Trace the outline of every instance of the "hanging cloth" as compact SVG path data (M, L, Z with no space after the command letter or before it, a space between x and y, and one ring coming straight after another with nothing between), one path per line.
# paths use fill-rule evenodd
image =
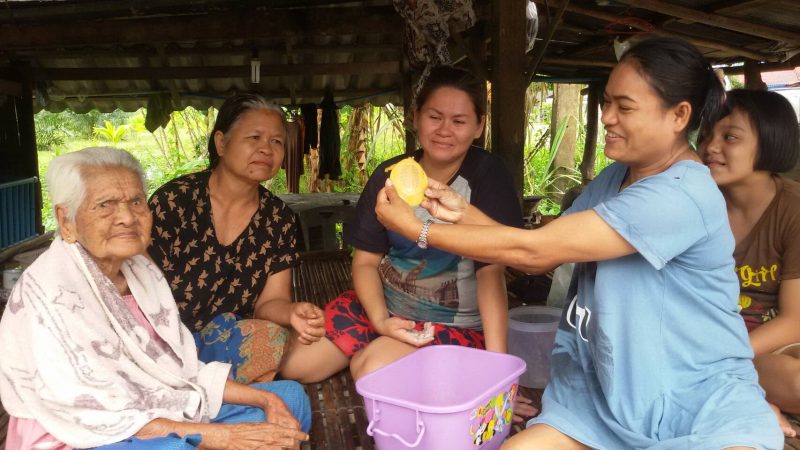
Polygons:
M409 61L411 65L418 68L433 64L446 64L451 62L447 45L450 34L450 27L459 32L472 27L476 21L472 0L418 0L414 1L400 0L394 0L393 4L396 11L404 18L409 38L407 41Z
M418 0L414 1L402 0L392 0L395 9L405 21L407 40L407 52L410 65L416 68L424 68L414 90L414 98L426 80L432 67L438 65L448 65L452 63L451 57L448 49L448 42L451 30L455 32L460 32L470 28L476 23L476 18L472 0Z
M305 104L300 106L301 114L304 125L304 140L303 153L308 154L311 148L317 148L318 144L318 129L317 106L314 104Z
M285 146L285 155L283 163L283 168L286 172L287 188L290 193L299 193L300 176L303 174L302 127L301 118L287 122L287 136Z
M318 178L324 178L327 176L333 180L338 180L341 175L340 146L340 135L338 113L338 109L335 103L331 92L327 92L320 106L322 110L322 116L320 126L320 137L319 141L320 163Z
M151 94L148 98L146 107L145 128L153 134L159 127L166 127L170 120L173 109L173 105L172 100L169 94L164 93L162 94Z

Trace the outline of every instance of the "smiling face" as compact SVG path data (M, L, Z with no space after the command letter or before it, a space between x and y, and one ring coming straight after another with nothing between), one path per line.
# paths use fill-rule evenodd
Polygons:
M76 214L74 222L68 219L67 210L58 205L56 211L62 236L67 242L79 242L102 268L111 265L119 264L126 259L144 252L150 242L152 219L144 190L139 177L129 169L119 166L109 167L90 167L82 169L81 173L85 186L85 196Z
M485 117L478 118L471 97L465 92L459 89L445 86L434 90L425 102L416 112L414 119L414 124L417 131L419 140L426 157L441 163L460 162L475 139L479 137L482 133Z
M746 113L739 109L734 109L730 114L717 122L714 126L709 136L704 139L700 147L700 155L704 163L708 166L712 176L719 186L731 185L744 180L755 172L754 168L758 155L759 142L757 132Z
M237 176L259 183L274 177L281 167L285 152L285 132L281 118L276 111L264 109L255 109L243 113L225 135L220 131L216 132L214 139L220 159L219 167Z
M641 74L635 61L622 61L611 73L604 93L601 120L606 130L605 141L605 153L608 158L633 166L647 165L659 160L682 139L685 145L684 131L691 109L687 102L682 102L673 107L665 107L661 98Z

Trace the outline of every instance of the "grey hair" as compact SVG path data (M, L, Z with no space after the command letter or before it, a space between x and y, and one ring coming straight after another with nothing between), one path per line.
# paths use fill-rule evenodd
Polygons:
M91 167L123 167L136 174L145 188L146 180L145 174L138 160L125 150L108 147L89 147L81 150L58 156L51 161L45 176L54 214L57 206L61 206L67 209L67 217L73 223L78 210L85 198L86 190L83 169Z
M228 133L236 126L237 126L242 115L250 111L257 110L265 110L275 112L280 118L283 130L284 138L287 134L287 122L284 111L277 105L267 100L261 95L255 92L248 91L239 93L225 100L220 108L213 128L209 136L208 142L209 168L214 169L219 162L220 158L215 140L215 135L217 131L222 132L226 140L229 138Z

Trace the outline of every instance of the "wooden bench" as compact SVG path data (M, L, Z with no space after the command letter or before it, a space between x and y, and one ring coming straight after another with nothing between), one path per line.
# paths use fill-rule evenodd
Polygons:
M367 420L362 399L357 393L349 370L345 369L334 376L321 382L306 385L306 391L311 399L313 423L310 443L304 446L304 450L374 449L374 439L366 434ZM347 251L328 251L306 252L301 254L301 265L293 271L293 287L295 299L311 302L322 308L330 300L347 290L353 289L351 271L351 259ZM533 400L537 408L541 403L542 390L529 389L522 387L521 392ZM525 274L510 269L506 274L507 283L512 282ZM520 305L523 300L512 295L509 300L510 307ZM515 426L511 433L519 431L520 426Z
M357 393L349 369L346 369L322 382L307 384L305 388L311 402L313 422L311 432L311 440L303 449L326 450L346 450L357 449L370 450L374 449L374 440L365 433L368 425L362 399ZM350 256L346 251L336 250L332 251L306 252L301 254L301 264L293 272L294 299L311 302L324 309L326 303L343 292L352 289L351 262Z

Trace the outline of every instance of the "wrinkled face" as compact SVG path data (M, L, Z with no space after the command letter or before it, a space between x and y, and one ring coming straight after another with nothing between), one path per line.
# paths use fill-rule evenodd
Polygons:
M714 126L711 134L704 139L700 147L700 155L704 163L708 166L712 176L717 184L721 186L728 185L742 181L753 173L758 154L758 135L747 114L739 109L734 109L732 113L717 122Z
M261 109L247 111L242 114L226 134L218 131L215 136L215 141L220 159L219 163L226 170L240 177L257 182L261 182L273 178L281 167L285 152L285 135L283 125L280 117L276 111Z
M633 166L644 164L657 160L675 143L676 138L673 108L664 108L662 100L648 82L639 72L636 63L624 60L612 70L604 93L601 120L606 130L605 141L605 153L608 158Z
M455 161L464 156L475 138L480 137L484 126L485 117L478 118L470 96L462 90L450 87L441 87L432 92L425 103L417 110L414 119L414 123L422 149L427 157L443 163Z
M127 168L118 167L99 167L83 168L82 175L86 190L84 199L77 212L74 222L68 221L65 208L58 206L57 213L62 236L68 242L79 242L99 264L120 262L132 256L144 253L150 242L152 219L143 186L138 176Z

